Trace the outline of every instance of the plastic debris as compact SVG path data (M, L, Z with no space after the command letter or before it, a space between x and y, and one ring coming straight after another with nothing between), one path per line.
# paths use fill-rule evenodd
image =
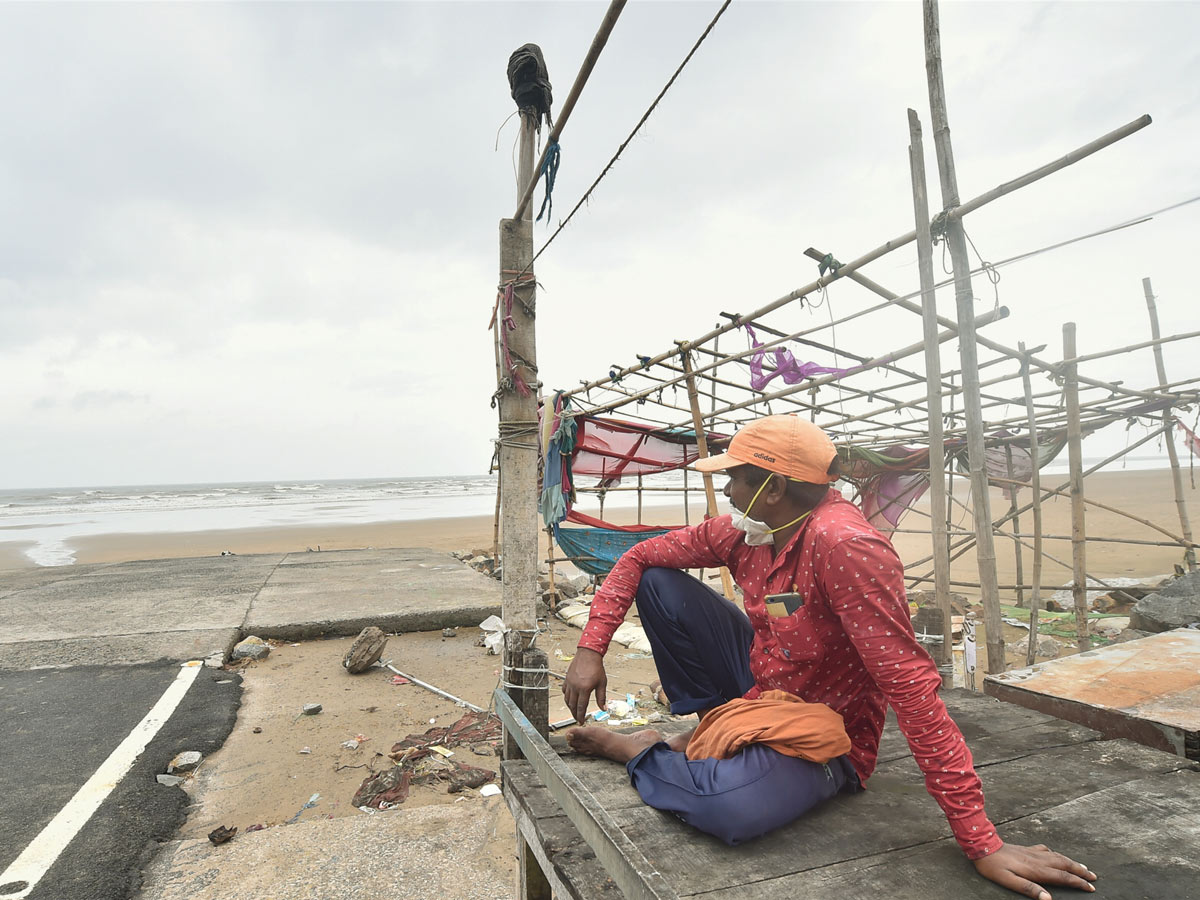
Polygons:
M313 751L308 747L306 746L301 748L298 752L302 755L309 755Z
M355 739L351 739L344 742L340 746L341 748L349 750L357 750L360 746L360 742Z
M182 784L185 780L183 777L169 774L160 774L156 776L157 782L162 785L169 786L176 786Z
M591 716L593 720L599 722L604 721L610 718L610 713L605 710L596 710Z
M447 627L442 630L442 638L453 638L457 636L457 632L455 628L451 627Z
M619 718L623 718L629 715L630 711L630 704L624 700L610 700L607 704L607 711Z
M485 784L480 790L480 795L485 798L488 797L500 795L502 792L499 786L492 784Z
M321 704L317 703L311 703L309 704L305 704L302 709L302 715L310 716L320 714L323 708Z
M295 824L299 819L303 812L315 806L320 798L320 793L314 793L309 799L297 812L294 816L287 820L286 824Z
M574 659L574 654L566 655L561 649L557 648L554 651L555 658L562 661L568 662Z
M398 685L411 684L412 682L408 679L402 676L394 675L391 679L390 683L394 685Z
M440 745L433 745L428 747L428 749L446 758L448 758L454 755L452 751L445 747Z
M502 619L495 615L490 615L478 626L484 631L483 643L489 654L499 655L504 642L504 634L508 629Z

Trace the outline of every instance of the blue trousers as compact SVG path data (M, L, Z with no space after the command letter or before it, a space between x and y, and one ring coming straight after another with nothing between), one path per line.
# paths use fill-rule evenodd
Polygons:
M648 805L673 814L694 827L733 845L755 838L792 821L844 789L857 790L860 783L846 756L824 765L782 754L762 744L751 745L729 759L690 760L661 741L645 750L626 764L633 786ZM653 567L644 574L635 597L639 615L651 645L658 673L674 714L681 715L709 709L744 695L755 684L749 668L749 652L753 634L748 618L733 604L685 572Z

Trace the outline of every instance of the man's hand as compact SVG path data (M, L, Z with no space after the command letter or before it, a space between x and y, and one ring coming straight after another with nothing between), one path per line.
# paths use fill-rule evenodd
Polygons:
M590 696L594 692L600 709L605 708L607 678L601 654L591 649L579 648L568 669L563 686L563 693L568 709L578 723L582 724L586 717Z
M1098 877L1085 866L1051 850L1046 845L1024 846L1005 843L997 852L973 861L977 871L986 878L1019 894L1038 900L1051 900L1051 895L1042 884L1066 886L1090 892L1096 890L1091 883Z

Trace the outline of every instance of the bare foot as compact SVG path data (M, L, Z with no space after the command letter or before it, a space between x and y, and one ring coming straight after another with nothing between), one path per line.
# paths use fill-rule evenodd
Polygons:
M654 729L645 729L629 734L623 734L609 730L601 726L576 727L568 733L567 740L572 749L581 754L605 758L625 763L632 759L648 747L661 741L663 737Z
M667 739L667 743L670 749L679 752L685 752L689 742L696 729L691 729L689 731L677 734Z

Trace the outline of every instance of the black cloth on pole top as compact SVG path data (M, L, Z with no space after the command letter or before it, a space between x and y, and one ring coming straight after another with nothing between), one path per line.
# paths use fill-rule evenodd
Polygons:
M533 108L538 112L540 128L540 117L545 117L546 121L552 123L551 115L552 91L541 49L535 44L525 44L510 56L507 68L507 73L512 96L519 109Z

